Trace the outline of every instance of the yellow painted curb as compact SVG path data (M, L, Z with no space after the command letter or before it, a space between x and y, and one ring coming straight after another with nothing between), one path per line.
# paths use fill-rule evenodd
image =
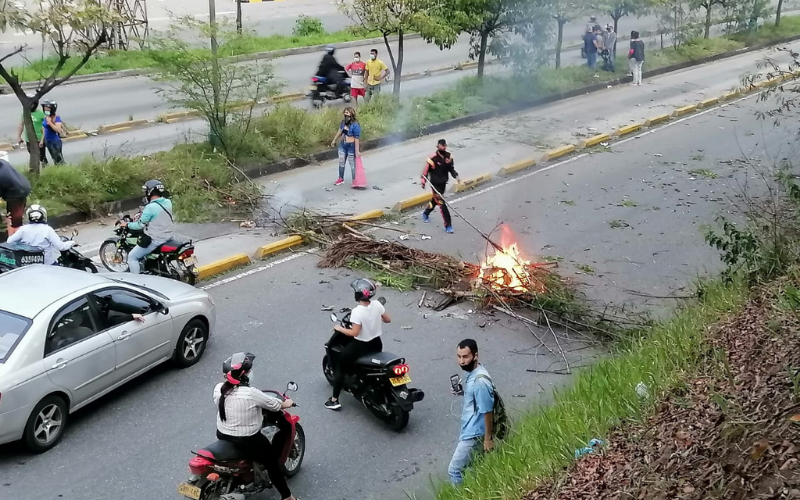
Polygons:
M612 138L609 134L603 133L604 134L599 134L589 138L582 140L577 146L582 149L588 147L595 146L603 142L608 141Z
M250 264L250 258L245 254L236 254L236 255L222 259L198 268L198 278L202 280L228 271L237 267Z
M496 175L506 175L514 173L536 165L536 159L529 159L527 160L523 160L501 168Z
M457 183L453 192L458 193L471 189L479 185L487 182L491 180L492 175L488 173L469 179L465 180L458 184Z
M657 115L647 119L644 123L644 127L649 127L656 124L662 123L667 121L671 118L670 114L660 114L662 115Z
M616 130L614 135L621 136L626 135L637 131L642 128L642 123L635 123L629 125L623 126Z
M302 99L305 95L305 93L301 93L297 93L285 94L276 96L271 100L276 103L297 100Z
M303 243L303 238L300 236L291 236L281 240L259 247L254 254L254 260L259 260L269 255L285 250Z
M75 134L70 134L70 135L62 139L63 142L68 142L76 140L81 139L87 138L89 135L84 132L79 133Z
M183 119L192 118L199 115L194 111L183 111L181 112L177 112L167 113L158 117L158 121L169 123Z
M722 100L727 100L725 101L732 99L736 97L740 94L740 89L735 89L737 90L730 91L724 94L719 98Z
M697 104L692 104L694 105L689 105L677 108L673 111L672 116L675 117L679 117L693 112L697 110Z
M550 150L546 152L544 157L546 161L552 160L571 153L576 150L576 146L571 144L570 145L566 145Z
M105 134L109 133L116 132L133 128L145 126L149 123L147 119L141 119L139 120L131 120L126 122L122 122L98 127L98 134Z
M352 221L359 221L376 219L380 218L384 216L384 210L377 209L350 217L349 220Z
M9 143L0 143L0 151L9 151L13 150L13 145Z
M407 209L422 205L428 203L431 199L432 195L429 191L421 194L402 200L394 205L392 210L396 212L400 212Z
M698 103L698 109L702 109L715 105L719 103L720 99L719 97L714 97L716 98L711 98L703 100Z

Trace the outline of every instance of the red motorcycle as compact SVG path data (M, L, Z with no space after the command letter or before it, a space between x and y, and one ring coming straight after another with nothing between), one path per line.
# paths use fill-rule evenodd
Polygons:
M189 461L190 477L186 482L179 485L178 492L185 497L195 500L244 500L265 490L272 487L266 471L261 465L245 459L235 446L227 441L219 440L195 452L195 457ZM298 416L290 414L286 411L272 412L265 410L262 431L271 441L279 430L285 431L286 437L280 459L285 477L292 478L299 472L305 453L305 435ZM287 399L286 393L270 390L263 391L281 400ZM286 392L299 390L296 382L289 382Z

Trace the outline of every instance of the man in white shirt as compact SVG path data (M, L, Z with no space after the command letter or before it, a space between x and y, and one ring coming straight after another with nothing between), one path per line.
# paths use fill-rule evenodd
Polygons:
M51 265L56 264L61 256L61 252L69 249L76 243L72 240L62 241L53 228L47 225L47 213L45 208L40 205L32 205L27 211L27 216L29 224L23 226L7 239L7 243L19 243L39 248L44 252L44 265Z
M332 410L342 409L339 397L346 375L351 369L357 359L367 354L382 351L382 324L392 322L382 303L371 299L375 295L377 288L370 280L361 278L354 281L351 285L355 292L355 300L359 303L351 312L350 321L353 327L348 329L341 325L335 325L334 330L353 338L345 347L341 355L339 366L336 367L332 397L325 403L325 407Z

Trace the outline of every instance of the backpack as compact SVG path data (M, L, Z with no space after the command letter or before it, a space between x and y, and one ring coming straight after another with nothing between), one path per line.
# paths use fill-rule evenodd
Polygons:
M492 435L493 439L504 440L510 429L510 424L504 403L502 398L497 391L491 379L488 375L478 374L475 380L482 378L487 379L490 383L492 387L494 400L493 411L493 416ZM475 411L477 414L477 403L473 398L473 403L475 407Z

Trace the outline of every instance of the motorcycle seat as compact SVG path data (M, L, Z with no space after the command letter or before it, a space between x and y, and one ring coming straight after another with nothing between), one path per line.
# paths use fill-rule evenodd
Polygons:
M246 459L245 458L244 454L233 444L227 441L219 440L203 448L197 452L197 454L213 460L217 462L221 462Z
M188 243L188 241L180 240L174 238L169 240L160 246L157 251L164 253L174 252L184 244Z
M386 367L403 362L403 358L392 353L388 352L381 352L379 353L374 353L365 355L357 359L356 365L368 367Z

